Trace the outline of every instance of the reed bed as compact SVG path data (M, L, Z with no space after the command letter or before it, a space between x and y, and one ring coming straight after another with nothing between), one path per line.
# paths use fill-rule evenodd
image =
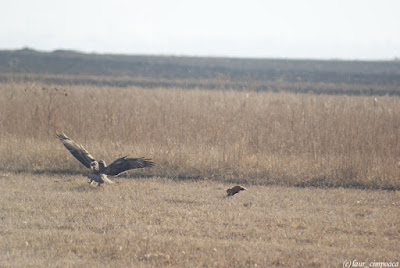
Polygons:
M94 157L108 161L124 155L148 157L154 159L156 166L152 169L130 172L127 176L158 176L179 179L208 179L251 184L276 184L293 186L340 187L382 189L400 189L398 162L400 154L400 97L376 96L319 95L278 92L235 91L228 88L217 90L205 90L173 88L144 89L137 87L118 88L83 85L60 86L40 83L7 82L0 85L0 169L9 172L41 172L78 173L84 170L55 138L56 132L63 132L85 147Z

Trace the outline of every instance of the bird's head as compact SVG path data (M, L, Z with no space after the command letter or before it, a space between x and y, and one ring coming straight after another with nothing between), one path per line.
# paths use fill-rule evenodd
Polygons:
M97 161L94 161L90 163L91 169L95 171L98 171L99 170L99 166Z
M100 160L98 163L100 171L101 169L102 171L105 167L106 169L106 164L104 160Z

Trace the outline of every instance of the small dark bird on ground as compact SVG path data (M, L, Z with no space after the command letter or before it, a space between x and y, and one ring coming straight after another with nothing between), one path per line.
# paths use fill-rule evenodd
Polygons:
M86 167L93 171L87 176L90 180L90 184L94 181L98 183L98 185L105 183L111 184L116 183L110 179L106 176L116 176L123 172L133 169L149 167L155 165L151 159L139 158L127 158L127 156L119 158L109 165L107 166L104 160L96 161L85 148L81 145L77 144L63 133L61 134L57 134L58 138L74 157Z
M238 185L235 186L229 189L227 189L227 196L232 196L240 192L241 191L245 190L247 189L242 186Z

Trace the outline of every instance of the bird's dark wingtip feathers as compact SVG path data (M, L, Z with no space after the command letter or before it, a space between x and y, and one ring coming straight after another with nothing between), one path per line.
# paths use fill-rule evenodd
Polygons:
M63 133L59 134L61 133L57 133L56 135L59 140L65 140L69 138Z
M150 167L154 166L154 163L152 159L148 159L143 157L139 158L144 162L144 167Z

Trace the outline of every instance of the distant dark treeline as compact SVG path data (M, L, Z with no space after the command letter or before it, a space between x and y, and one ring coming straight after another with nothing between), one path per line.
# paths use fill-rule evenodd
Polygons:
M400 61L378 61L300 60L268 59L215 58L207 57L146 56L87 54L71 51L59 50L52 52L43 52L27 49L11 51L0 51L0 74L15 75L31 74L42 75L57 75L57 78L45 78L52 82L60 83L93 84L120 86L127 86L134 85L148 87L162 86L169 87L178 86L206 88L218 88L223 84L235 89L248 87L251 82L254 90L288 90L292 91L337 94L383 94L400 95ZM74 76L75 75L93 77L80 80L63 79L60 75ZM102 77L111 77L114 79L102 79Z

